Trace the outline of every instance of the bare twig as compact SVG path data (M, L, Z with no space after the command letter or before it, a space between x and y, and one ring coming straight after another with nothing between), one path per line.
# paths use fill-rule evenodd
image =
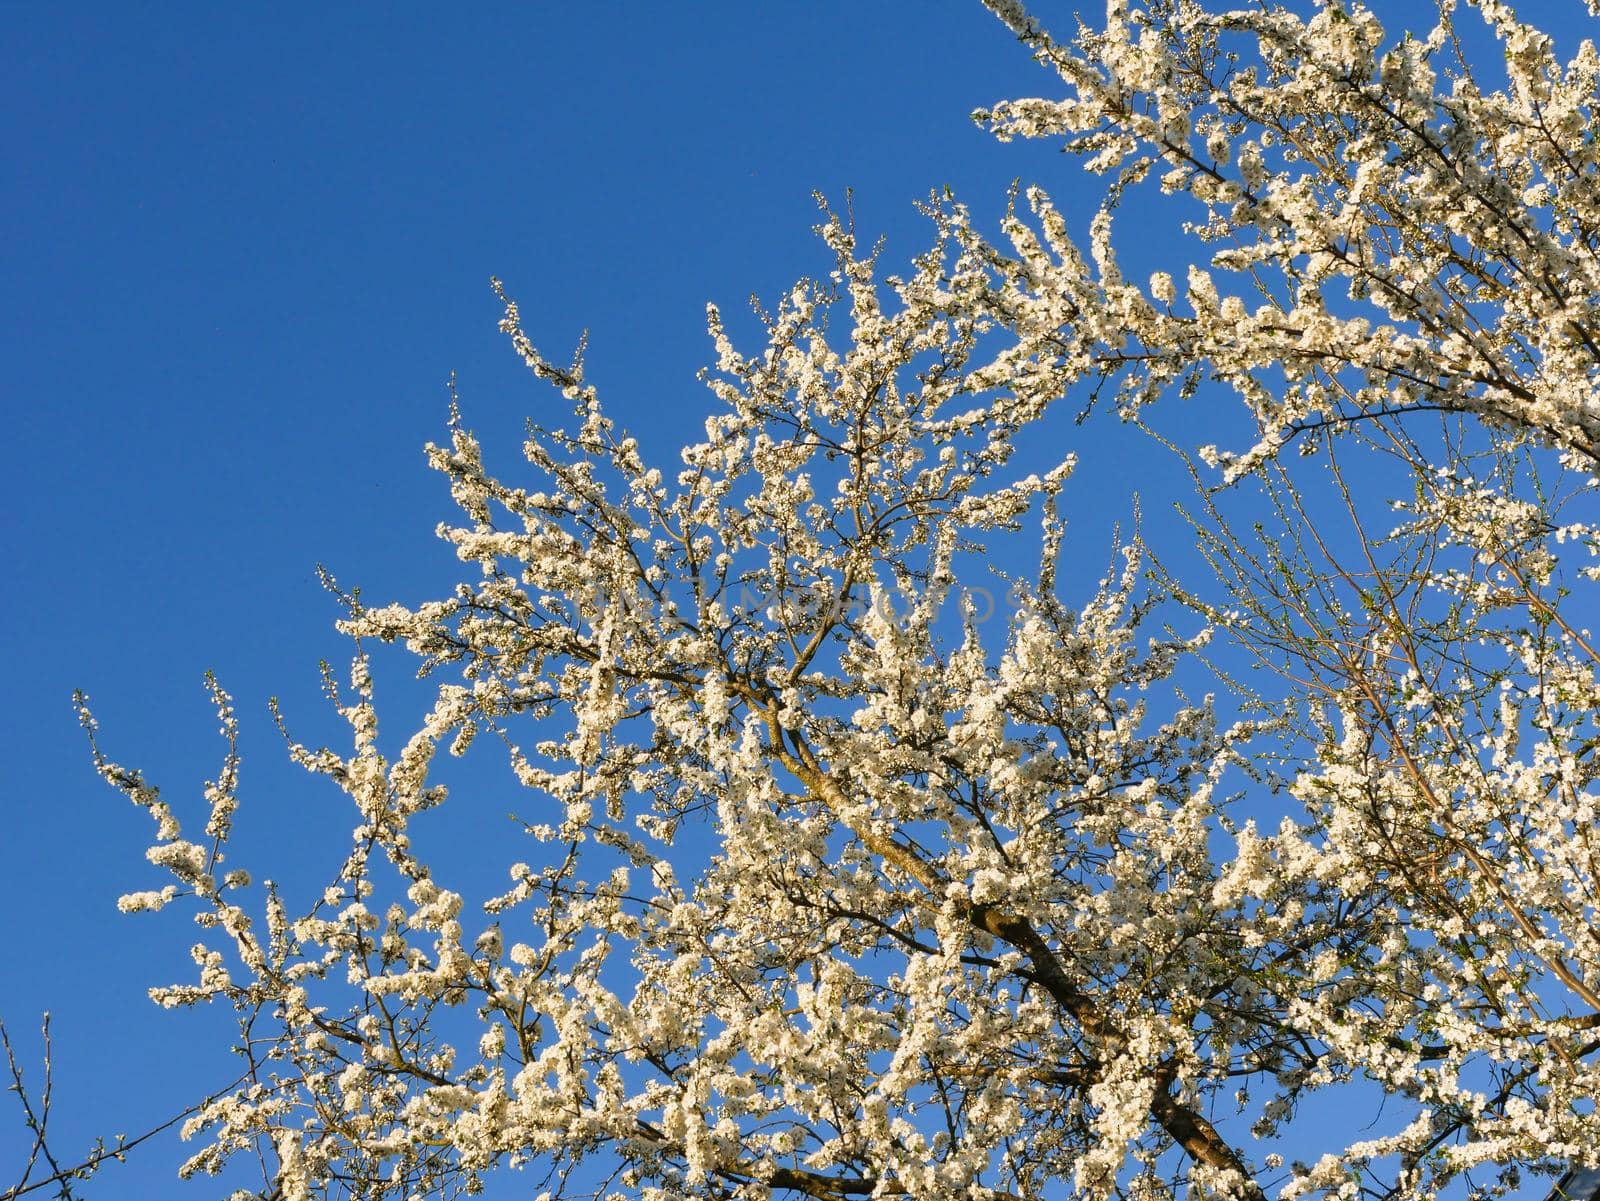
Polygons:
M72 1182L88 1179L108 1160L123 1160L128 1151L169 1129L231 1091L246 1079L247 1073L154 1127L131 1139L119 1135L113 1147L105 1147L103 1140L97 1140L95 1147L78 1162L64 1166L54 1157L46 1142L46 1131L53 1102L53 1077L49 1014L45 1013L42 1024L44 1083L37 1110L29 1096L13 1045L1 1020L0 1034L12 1082L7 1088L16 1094L23 1109L25 1124L34 1136L34 1142L18 1183L0 1192L0 1201L11 1201L44 1188L60 1186L56 1196L64 1201L73 1201ZM32 1177L41 1155L51 1173L34 1181Z

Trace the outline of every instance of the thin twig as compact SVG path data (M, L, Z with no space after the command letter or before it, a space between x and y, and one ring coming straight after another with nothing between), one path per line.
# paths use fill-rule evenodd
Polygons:
M0 1020L0 1035L13 1083L10 1087L19 1097L28 1127L35 1135L34 1144L19 1182L0 1193L0 1201L10 1201L49 1186L60 1185L62 1190L56 1195L64 1201L72 1201L71 1181L88 1178L107 1160L122 1160L127 1152L177 1124L233 1090L248 1078L248 1072L158 1125L131 1139L119 1136L114 1147L107 1148L101 1143L78 1163L65 1167L58 1163L46 1145L45 1136L53 1094L53 1079L48 1012L43 1020L45 1082L38 1113L34 1110L24 1085L22 1072L3 1022ZM29 1182L41 1153L52 1172L48 1177Z

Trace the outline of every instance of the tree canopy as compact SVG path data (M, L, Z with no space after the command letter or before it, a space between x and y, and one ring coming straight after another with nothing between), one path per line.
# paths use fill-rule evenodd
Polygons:
M1009 0L986 2L1040 62L1043 94L976 114L999 137L1057 140L1104 186L1099 215L1077 232L1041 186L1015 194L995 237L953 196L928 202L929 249L891 273L845 214L823 211L824 270L757 314L763 339L748 347L713 307L705 437L656 465L613 417L583 367L546 357L503 290L502 331L573 415L530 425L521 464L485 452L454 405L448 444L428 448L462 515L442 529L466 570L450 594L413 608L340 591L354 664L327 687L351 733L345 750L289 742L294 760L348 796L355 824L343 865L321 895L287 896L225 857L240 795L233 700L211 685L228 752L199 816L108 756L81 700L99 771L155 821L150 859L171 882L123 898L130 912L188 904L202 928L194 979L154 991L160 1004L233 1006L246 1076L188 1120L197 1174L263 1152L259 1198L454 1196L518 1168L530 1192L675 1199L1505 1197L1600 1160L1600 846L1600 657L1589 629L1600 568L1600 146L1595 135L1600 53L1585 39L1569 60L1499 0L1445 2L1420 29L1343 0L1231 10L1195 0L1108 0L1103 18L1057 33ZM1104 571L1064 561L1075 420L1150 422L1150 450L1195 480L1187 527L1209 570L1194 572L1135 527L1113 537ZM438 868L438 764L474 745L509 761L524 822L493 883ZM1183 213L1190 236L1167 271L1136 281L1119 265L1120 209L1137 192ZM380 738L374 644L402 644L437 688L431 713L408 738ZM1170 398L1233 409L1257 432L1233 445L1185 446L1159 428Z

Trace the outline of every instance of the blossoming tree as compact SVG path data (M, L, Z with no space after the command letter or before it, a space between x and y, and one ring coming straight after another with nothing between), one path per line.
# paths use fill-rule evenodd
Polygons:
M212 690L229 749L198 836L147 780L94 750L102 774L153 817L166 887L125 897L129 911L197 904L196 979L156 991L161 1003L233 1005L248 1074L191 1118L196 1173L265 1151L261 1197L428 1196L475 1190L495 1169L521 1169L538 1191L656 1197L1185 1197L1510 1195L1524 1176L1600 1157L1600 943L1594 937L1600 662L1579 613L1593 610L1593 485L1600 446L1600 186L1592 121L1600 55L1586 42L1569 65L1496 0L1473 3L1505 55L1503 85L1477 66L1449 4L1431 29L1400 38L1357 5L1218 12L1188 0L1110 1L1104 23L1060 41L1006 0L992 4L1070 93L981 114L1003 136L1062 137L1112 182L1083 254L1042 190L988 240L953 201L929 205L935 243L900 277L885 277L845 220L822 225L833 268L762 316L765 345L742 351L714 308L706 435L669 464L651 465L583 376L536 350L509 298L502 326L521 356L574 410L567 428L532 427L516 474L493 470L457 413L448 446L429 449L464 517L444 531L471 575L445 599L411 609L345 597L354 669L330 690L352 733L346 752L291 744L295 760L348 795L356 823L344 864L320 896L289 897L224 860L239 790L232 700ZM1255 445L1204 449L1194 521L1214 578L1174 579L1135 534L1096 586L1061 568L1062 510L1072 508L1071 454L1024 473L1087 397L1112 389L1124 414L1212 380L1237 390L1262 429ZM434 757L496 741L525 793L526 835L495 890L439 869L420 815L448 801ZM1201 261L1186 280L1128 281L1114 252L1114 203L1142 186L1194 200ZM422 729L384 752L369 647L400 642L442 683ZM1000 545L1028 545L1032 568L1008 573L1009 621L984 623L964 587ZM1361 1130L1301 1119L1326 1096L1362 1110ZM1273 684L1236 686L1250 656Z

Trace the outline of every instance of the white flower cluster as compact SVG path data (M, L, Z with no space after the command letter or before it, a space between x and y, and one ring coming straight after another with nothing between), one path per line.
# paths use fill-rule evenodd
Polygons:
M884 278L843 220L824 221L832 271L761 314L766 345L744 354L714 307L706 435L663 469L613 423L582 370L543 357L507 298L502 326L522 360L574 407L574 429L532 428L519 483L497 477L454 410L449 445L428 450L464 517L441 531L469 570L447 598L415 607L350 605L342 629L359 642L348 686L326 683L352 738L348 754L290 742L294 760L348 797L355 828L335 879L301 907L223 862L240 789L232 702L212 685L228 749L198 842L141 776L95 754L102 774L155 820L150 860L175 882L122 898L128 912L198 901L197 981L156 991L161 1004L226 1001L246 1024L247 1084L200 1110L185 1132L210 1138L185 1171L213 1172L247 1149L273 1162L267 1195L401 1197L475 1192L490 1168L537 1165L560 1181L595 1157L616 1168L617 1195L656 1198L1244 1198L1379 1195L1430 1201L1466 1171L1547 1170L1600 1149L1600 956L1593 934L1600 883L1600 659L1568 593L1595 569L1600 161L1592 120L1600 58L1587 42L1568 65L1497 2L1474 0L1506 54L1504 87L1475 83L1446 3L1435 28L1398 40L1358 3L1215 12L1195 0L1109 0L1105 20L1059 42L1010 0L989 2L1071 94L1002 104L985 116L1001 136L1059 137L1115 182L1080 251L1047 194L1029 189L992 245L953 202L929 206L936 241L902 278ZM1074 456L1054 447L1058 399L1112 388L1125 415L1211 377L1239 391L1264 432L1244 451L1202 451L1272 518L1244 536L1209 492L1193 520L1225 596L1177 583L1137 537L1091 590L1062 569ZM473 745L502 744L529 818L495 894L428 811L471 812L435 779ZM1153 174L1155 187L1196 200L1209 263L1131 283L1116 255L1113 204ZM400 644L441 682L417 732L385 750L368 646ZM1324 1088L1391 1103L1311 1165L1283 1161L1303 1101ZM1022 544L1039 565L1009 584L1012 620L985 627L957 582ZM1343 464L1358 453L1411 489L1382 528ZM1322 447L1320 502L1277 453L1295 438ZM1420 433L1419 411L1487 417ZM1282 686L1240 688L1241 656Z
M1595 139L1600 52L1585 40L1568 63L1555 57L1555 40L1518 20L1500 0L1467 0L1503 51L1504 85L1465 53L1456 2L1441 4L1433 27L1398 37L1363 3L1322 2L1308 18L1279 5L1225 10L1191 0L1110 1L1103 27L1084 24L1071 42L1053 38L1013 0L985 0L1069 90L1067 98L1012 100L976 114L999 136L1061 139L1095 171L1116 173L1121 191L1160 169L1159 186L1199 202L1193 231L1228 248L1211 251L1209 269L1191 268L1182 312L1169 274L1154 278L1147 301L1115 273L1102 269L1098 309L1129 317L1126 339L1140 347L1123 390L1124 403L1138 406L1203 363L1208 374L1232 385L1257 415L1264 434L1256 447L1223 458L1237 474L1273 455L1286 441L1362 415L1441 409L1477 413L1530 430L1594 463L1600 454L1600 261L1594 252L1600 148ZM1109 246L1110 207L1093 241ZM1417 15L1395 5L1400 21Z

